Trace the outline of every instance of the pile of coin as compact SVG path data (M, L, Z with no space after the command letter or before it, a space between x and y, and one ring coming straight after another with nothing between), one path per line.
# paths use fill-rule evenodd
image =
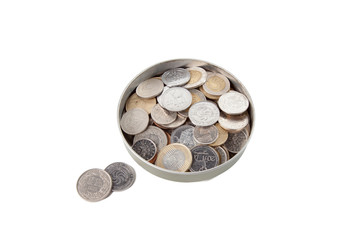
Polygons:
M78 180L77 185L77 190L79 195L84 199L91 202L96 202L104 199L108 197L112 192L119 191L123 191L131 187L135 181L136 177L135 171L132 167L125 163L121 162L115 162L106 167L105 170L100 169L96 168L88 170L81 175Z
M249 102L246 95L234 89L227 77L219 73L210 72L200 67L169 69L160 76L155 76L140 83L135 90L126 101L125 110L120 121L121 128L133 149L141 158L160 167L170 170L182 172L196 172L210 169L224 163L243 148L250 134L250 117L248 112Z

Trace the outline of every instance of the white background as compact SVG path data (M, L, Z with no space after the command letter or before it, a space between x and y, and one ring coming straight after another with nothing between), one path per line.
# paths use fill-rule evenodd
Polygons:
M14 1L0 2L0 98L1 122L0 126L1 192L0 218L1 222L0 239L252 239L360 239L360 159L359 154L360 8L356 1L106 1ZM227 69L241 80L252 96L257 114L254 136L240 161L228 171L212 180L196 183L177 183L158 178L145 171L130 158L122 143L116 120L116 110L119 98L127 83L144 69L156 63L175 58L193 58L209 61ZM131 164L137 172L137 180L130 190L120 193L115 193L106 200L96 203L89 203L80 198L76 191L76 182L81 173L90 168L104 168L115 160Z

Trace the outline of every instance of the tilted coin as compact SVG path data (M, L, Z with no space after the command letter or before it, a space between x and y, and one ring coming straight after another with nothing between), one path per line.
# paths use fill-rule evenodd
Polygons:
M221 127L219 123L216 123L215 126L218 130L219 135L215 142L210 144L210 146L219 146L223 144L224 144L228 137L228 131L227 131Z
M161 106L163 107L162 103L161 99L162 101L162 95L165 91L169 89L169 87L168 86L164 86L162 93L157 97L157 101L160 105Z
M219 163L219 156L217 152L211 147L206 145L200 145L202 146L197 146L192 149L191 150L192 155L193 159L192 164L190 170L191 172L195 172L207 170L216 167Z
M219 135L217 127L216 127L213 125L209 126L204 126L206 127L199 126L195 126L194 133L194 137L195 141L201 144L210 144L215 142Z
M200 91L196 89L190 89L189 92L190 92L192 96L192 100L191 105L192 105L198 102L205 101L206 101L206 98L204 94Z
M200 102L196 103L190 107L189 112L189 117L191 121L194 125L201 126L209 126L214 124L218 121L220 113L219 109L218 109L217 105L209 101L203 101L205 102Z
M135 108L141 108L145 110L148 114L150 113L152 108L156 105L156 99L154 98L147 98L149 99L139 97L136 93L134 93L127 99L125 109L126 107L126 111L128 111Z
M134 169L129 165L125 163L119 162L115 162L106 167L105 170L111 177L112 181L112 191L122 191L127 189L131 187L135 181L136 177L136 174Z
M181 68L174 68L176 69L171 69L163 73L162 77L161 75L162 80L167 86L171 87L180 86L186 84L190 79L190 73L188 70Z
M220 165L229 160L229 154L226 149L220 146L218 146L214 148L218 153L219 154L220 162L219 160L219 165Z
M163 147L167 145L168 143L167 137L164 131L158 127L154 126L148 126L148 128L146 130L139 134L135 135L133 142L134 143L141 139L148 139L152 140L155 144L157 148L157 151L160 151Z
M161 128L166 129L173 129L178 127L184 124L187 119L188 118L181 116L183 115L178 114L176 120L173 122L169 124L166 124L160 125Z
M182 111L179 111L178 114L185 118L189 117L188 116L188 114L189 108Z
M249 101L245 95L239 92L235 91L231 91L229 92L224 94L219 98L218 103L220 109L227 114L232 115L238 115L244 112L248 109L249 105Z
M175 112L171 112L163 108L158 104L156 104L153 108L151 112L151 116L154 121L159 124L169 124L175 121L177 117L177 113Z
M183 144L190 149L196 146L197 144L194 139L194 127L190 125L183 125L173 130L172 134L171 135L171 143L179 143Z
M173 143L168 145L161 150L158 155L157 159L155 163L158 166L166 169L180 172L184 172L188 170L190 168L192 161L192 155L190 151L185 145L177 143Z
M229 133L228 139L227 140L224 144L224 145L228 151L232 153L236 153L240 151L245 145L248 138L248 136L246 131L244 128L244 130L237 132L233 133Z
M158 79L154 78L151 78L140 83L136 89L136 91L137 95L143 98L152 98L157 96L162 92L164 85L162 81Z
M208 93L204 90L203 86L202 85L200 88L199 86L199 90L206 96L206 98L213 100L218 100L220 96L218 96L212 95Z
M120 125L122 130L126 133L132 135L134 135L140 133L146 129L148 125L149 121L149 117L148 113L144 110L140 108L134 108L124 113L120 121Z
M207 72L203 69L199 67L192 67L187 69L190 73L190 79L186 85L183 86L188 89L196 88L202 85L206 82L207 76Z
M112 188L112 180L110 175L105 171L97 168L88 170L82 174L79 178L77 182L77 190L79 195L84 199L91 202L96 202L104 199L110 195Z
M227 115L222 112L220 115L219 119L219 123L221 126L223 128L230 132L236 132L240 131L248 125L249 121L249 114L246 112L240 115Z
M229 91L230 87L230 83L228 79L224 76L220 74L216 73L212 73L214 74L209 74L205 83L203 86L203 89L208 93L212 95L219 96Z
M133 150L142 158L147 161L148 161L152 160L155 156L157 152L157 149L155 144L152 140L148 139L140 139L134 143L132 147Z
M163 93L161 98L162 106L166 109L170 111L181 111L186 109L191 105L192 101L192 96L190 92L186 89L181 87L172 87L167 90Z

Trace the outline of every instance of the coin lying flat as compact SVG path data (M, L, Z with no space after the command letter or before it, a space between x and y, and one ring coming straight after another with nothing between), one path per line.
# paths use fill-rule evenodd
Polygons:
M154 98L149 98L147 99L139 97L136 93L135 93L131 95L126 102L126 107L125 105L126 111L128 111L135 108L141 108L145 110L148 114L150 113L152 108L156 105L156 99Z
M247 112L244 113L240 115L227 115L222 112L220 115L219 119L219 123L221 126L223 128L230 132L236 132L240 131L248 125L249 121L249 116Z
M236 153L240 151L245 145L248 138L247 132L244 128L244 130L237 132L233 133L229 133L228 139L227 140L224 144L224 145L228 151L232 153Z
M232 115L238 115L244 112L248 109L249 105L249 101L245 95L236 91L231 91L229 92L224 94L219 98L218 103L220 109L227 114Z
M219 135L215 142L210 144L210 146L219 146L223 144L224 144L228 137L228 131L227 131L221 127L219 123L216 123L215 126L217 128Z
M181 86L187 83L190 79L190 73L188 70L181 68L174 68L176 69L171 69L163 73L162 77L161 75L162 80L166 85L170 87Z
M229 155L228 151L224 148L220 146L216 146L218 147L213 148L218 152L220 161L219 160L219 165L224 163L225 162L229 160Z
M133 150L142 158L147 161L151 161L155 156L157 152L157 149L155 144L152 140L148 139L140 139L134 143L132 147Z
M158 166L166 169L180 172L184 172L188 170L190 168L192 161L192 156L190 151L185 145L177 143L173 143L168 145L161 150L158 155L157 159L155 163Z
M184 85L185 88L190 89L199 87L205 83L207 78L207 72L203 69L199 67L192 67L187 69L190 73L190 79L186 85Z
M112 181L112 191L122 191L127 189L131 187L135 181L136 177L136 174L134 169L129 165L125 163L119 162L115 162L106 167L105 170L111 177Z
M192 149L191 150L192 155L193 159L192 164L190 170L191 172L195 172L207 170L216 167L219 163L219 156L217 152L211 147L204 145L200 145L202 146L197 146Z
M151 78L140 83L136 89L136 91L137 95L143 98L152 98L157 96L162 92L164 85L162 81L158 79L154 78Z
M169 124L160 125L161 128L166 129L173 129L178 127L184 124L187 119L188 118L181 116L183 115L178 114L176 120L173 122Z
M199 86L199 90L206 96L206 98L213 100L218 100L220 96L218 96L212 95L208 93L204 90L203 86L202 85L200 88Z
M126 133L131 135L135 135L142 132L143 131L147 128L149 121L149 117L148 113L144 110L140 108L134 108L124 113L120 121L120 125L122 130Z
M165 91L169 89L169 87L168 86L164 86L162 93L157 97L157 102L161 105L159 106L163 107L162 102L162 96Z
M177 113L175 112L171 112L163 108L158 104L157 104L152 108L151 112L151 116L154 121L159 124L169 124L175 121L177 117Z
M220 74L216 73L212 73L207 76L207 79L204 85L203 84L203 89L208 93L212 95L219 96L229 91L230 87L230 83L228 79L224 76Z
M77 190L79 195L84 199L91 202L96 202L104 199L110 195L112 188L112 180L110 175L106 171L99 169L90 169L83 173L79 178L77 184Z
M190 107L189 112L189 117L192 123L197 126L209 126L214 124L218 121L220 113L219 109L218 109L217 105L209 101L203 101L205 102L200 102L196 103Z
M186 89L181 87L172 87L167 90L162 94L161 98L162 106L166 109L170 111L181 111L186 109L191 105L192 101L192 96L190 92Z
M184 145L190 149L196 146L197 144L194 139L194 127L190 125L183 125L173 130L171 137L171 143L180 143Z
M159 151L165 146L168 144L168 140L166 135L164 131L158 127L154 126L148 126L148 128L146 130L139 134L135 135L134 139L133 140L133 144L139 140L142 139L148 139L152 140L155 144L157 148L157 151Z
M200 144L210 144L215 142L219 135L217 127L216 127L213 125L204 127L200 126L195 126L194 133L194 140Z

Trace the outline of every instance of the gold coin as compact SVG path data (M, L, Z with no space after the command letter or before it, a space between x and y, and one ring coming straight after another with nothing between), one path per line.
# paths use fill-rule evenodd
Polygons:
M203 89L208 93L211 95L220 96L225 93L229 91L230 87L230 83L228 79L224 76L220 74L216 73L212 73L214 74L209 74L205 83L203 86Z
M191 152L185 145L178 143L174 143L168 145L161 149L156 160L155 165L163 168L166 169L174 171L183 172L187 171L190 167L192 163L192 156Z
M187 69L190 73L190 79L188 83L184 86L184 88L191 89L196 88L202 85L206 82L207 76L207 72L203 69L199 67L194 67L190 68L187 68Z
M203 86L202 86L198 88L200 89L199 90L208 98L213 100L217 100L221 97L219 96L212 95L208 93L204 90Z
M141 108L145 110L148 114L150 113L152 108L156 105L156 100L155 98L151 98L147 99L139 97L136 93L133 93L128 99L125 106L126 110L127 111L128 111L134 108Z
M225 143L228 137L228 132L224 129L221 127L219 123L216 123L215 126L218 130L219 135L215 142L209 145L212 146L219 146Z

